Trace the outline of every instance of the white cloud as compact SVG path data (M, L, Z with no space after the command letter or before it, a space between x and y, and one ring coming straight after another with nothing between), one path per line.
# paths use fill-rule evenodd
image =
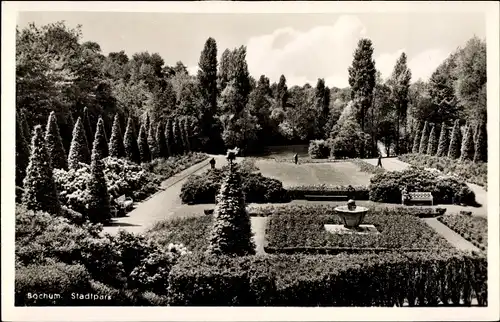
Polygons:
M356 16L341 16L332 26L319 26L304 32L289 28L276 29L272 34L263 35L251 38L247 44L247 59L250 73L256 77L264 74L274 81L278 81L281 74L285 75L289 87L296 85L302 85L307 82L314 86L318 78L325 78L326 85L333 86L347 86L347 69L352 59L352 54L359 40L366 32L366 28Z

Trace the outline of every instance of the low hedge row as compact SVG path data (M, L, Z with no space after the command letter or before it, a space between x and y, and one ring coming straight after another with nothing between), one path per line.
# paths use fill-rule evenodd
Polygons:
M383 168L378 167L361 159L354 159L350 161L359 167L361 172L364 172L372 174L377 174L384 173L386 170Z
M467 160L451 159L447 157L440 157L421 154L406 154L398 157L401 161L406 162L412 165L427 168L434 168L444 173L456 176L457 177L462 178L467 181L481 186L487 189L488 166L487 163L481 162L477 163Z
M464 238L469 241L481 250L485 251L488 246L488 225L487 218L477 216L473 216L469 214L448 214L437 218L438 220L459 234Z
M347 196L349 199L362 200L369 200L369 191L368 187L364 186L342 186L326 185L301 186L288 187L287 192L289 199L293 200L300 199L305 199L305 195L334 195L338 196L343 195Z
M462 304L470 305L472 297L476 297L480 306L487 306L487 263L485 258L474 254L442 252L438 253L424 252L416 253L396 253L324 256L296 255L277 255L238 257L215 257L205 254L192 254L180 260L170 273L168 295L170 305L175 306L348 306L402 306L406 303L411 306L420 305L434 306L440 303L458 305Z
M431 192L434 199L434 204L463 204L472 206L476 206L475 195L473 191L469 189L466 183L455 178L437 175L421 169L412 168L404 171L390 171L376 175L370 179L369 191L369 198L371 201L391 203L401 203L401 197L404 187L410 192L420 191L423 192Z
M299 205L283 209L276 209L273 215L268 218L266 229L266 246L277 251L281 249L286 253L292 252L294 248L312 252L335 253L345 250L360 251L364 249L371 252L373 248L406 250L443 249L449 249L453 248L445 239L417 217L400 209L370 209L364 219L363 224L371 224L375 226L379 234L332 234L325 229L324 224L331 224L342 225L343 223L340 217L335 214L334 206L326 205L303 206Z

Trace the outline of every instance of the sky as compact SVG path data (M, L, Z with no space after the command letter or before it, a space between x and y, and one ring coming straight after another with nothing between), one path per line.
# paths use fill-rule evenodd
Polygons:
M340 14L277 14L273 13L231 14L175 13L60 12L23 12L18 15L18 25L21 29L33 21L37 26L63 20L70 28L82 24L83 41L94 41L100 44L103 54L123 50L130 56L134 53L145 51L160 54L169 66L181 60L192 74L196 71L200 54L207 38L212 36L217 42L219 57L226 48L232 48L247 45L247 60L250 74L257 79L263 73L272 81L279 81L280 75L285 75L288 86L303 85L307 82L314 86L319 78L324 78L327 86L348 87L348 68L351 64L353 53L360 38L369 38L373 41L375 63L383 78L389 77L396 61L403 51L407 54L409 67L412 72L412 81L427 80L439 64L453 51L475 35L484 39L486 35L486 21L484 15L479 13L386 13Z

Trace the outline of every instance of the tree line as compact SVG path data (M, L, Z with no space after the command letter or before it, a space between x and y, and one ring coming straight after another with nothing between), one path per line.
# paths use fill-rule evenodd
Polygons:
M103 121L104 133L111 133L116 121L121 129L127 128L129 123L140 131L138 137L152 137L165 129L144 130L141 135L140 125L147 121L166 128L169 119L178 119L190 124L176 127L195 129L196 140L203 151L216 153L237 146L247 153L256 152L265 145L305 143L313 139L329 139L348 143L353 137L360 142L360 153L367 155L375 152L377 141L382 141L398 154L412 151L415 134L423 122L452 126L457 119L462 127L466 123L475 126L486 122L486 44L475 36L439 65L428 81L418 80L412 83L411 72L407 65L407 57L404 52L396 62L392 75L386 80L382 79L373 58L373 43L368 39L361 39L353 55L352 65L348 67L349 88L326 87L324 79L319 78L314 88L311 84L288 87L285 76L272 83L264 74L255 80L248 72L245 46L223 50L219 61L216 39L208 38L201 52L196 75L190 75L181 61L172 66L167 65L158 53L140 52L128 57L124 51L103 54L98 43L81 41L81 26L72 29L59 22L38 27L32 24L16 33L16 107L19 115L23 115L28 131L38 124L46 124L51 111L55 113L65 149L69 152L75 119L88 117L89 129L94 134L99 118Z

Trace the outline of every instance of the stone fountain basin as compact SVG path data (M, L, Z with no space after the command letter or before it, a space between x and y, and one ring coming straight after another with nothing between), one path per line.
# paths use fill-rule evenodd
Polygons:
M369 208L358 206L353 210L349 210L347 206L339 206L335 208L336 213L342 220L346 228L357 228L362 222Z

